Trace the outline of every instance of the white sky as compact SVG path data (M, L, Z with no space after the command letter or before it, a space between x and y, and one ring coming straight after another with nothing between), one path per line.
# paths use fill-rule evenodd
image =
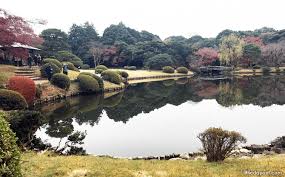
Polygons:
M30 19L40 18L48 21L47 25L43 27L35 27L38 34L42 29L49 28L58 28L68 32L68 30L73 23L81 24L87 21L92 22L101 36L105 28L112 24L116 24L121 21L128 26L137 30L146 30L158 35L163 39L169 36L176 35L181 35L188 37L198 34L204 37L215 37L221 31L225 29L242 30L252 30L266 26L278 29L285 29L285 9L285 0L83 0L79 1L73 0L0 0L0 8L3 8L14 14Z

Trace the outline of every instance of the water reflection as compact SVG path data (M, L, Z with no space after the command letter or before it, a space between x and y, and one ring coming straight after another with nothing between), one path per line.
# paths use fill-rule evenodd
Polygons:
M41 112L46 116L46 122L43 123L42 129L38 130L37 135L43 139L47 139L53 144L65 139L75 131L79 130L82 131L87 130L87 135L84 146L87 150L87 153L106 154L122 156L147 155L151 155L196 150L200 146L196 139L198 133L211 126L224 126L229 129L234 130L239 130L249 139L249 143L266 143L278 136L284 135L283 128L277 126L271 127L263 137L259 137L256 132L262 132L271 122L268 118L274 118L278 125L285 123L279 116L284 114L284 106L272 106L273 104L280 105L284 105L285 101L285 76L260 76L258 77L251 77L231 78L224 80L204 80L200 78L187 78L142 84L138 84L131 86L123 92L117 94L107 98L102 95L84 96L72 98L58 103L45 106L40 108ZM260 127L256 127L257 121ZM245 126L243 121L247 121Z

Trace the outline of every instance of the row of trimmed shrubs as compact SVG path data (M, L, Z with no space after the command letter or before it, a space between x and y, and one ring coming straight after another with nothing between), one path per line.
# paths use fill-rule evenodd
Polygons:
M175 71L176 70L172 67L170 66L166 66L162 68L163 72L166 73L174 73ZM177 73L187 74L188 73L188 69L185 67L179 67L176 69Z

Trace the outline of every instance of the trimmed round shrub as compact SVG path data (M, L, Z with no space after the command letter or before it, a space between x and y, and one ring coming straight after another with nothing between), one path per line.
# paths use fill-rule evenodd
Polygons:
M89 93L96 92L100 91L99 84L96 79L95 79L91 76L83 74L82 74L78 76L79 86L81 91Z
M82 69L90 69L90 66L87 64L83 64L82 67Z
M174 68L173 68L170 66L164 66L162 69L164 73L174 73L175 72Z
M58 86L58 87L63 89L68 90L70 86L70 80L68 76L64 74L60 73L56 73L58 74L54 74L51 79L51 83L56 86Z
M35 82L31 79L27 77L19 76L14 76L10 78L8 84L8 88L11 90L16 91L22 95L24 97L28 104L32 104L33 103L36 96L36 87Z
M4 89L0 89L0 109L7 110L15 110L24 109L28 107L27 103L24 97L19 93L15 91Z
M80 75L87 75L92 77L97 80L97 81L99 85L100 91L103 91L104 87L104 82L102 78L92 73L86 72L81 72Z
M56 59L48 58L44 59L43 62L44 64L48 63L52 63L56 65L58 68L62 68L63 66L61 62Z
M103 65L99 65L95 67L95 70L98 69L106 70L109 69L105 66Z
M98 74L100 74L104 71L106 70L100 69L95 69L95 73Z
M262 70L263 74L265 74L266 75L270 73L271 69L268 67L263 67Z
M4 118L4 113L0 113L0 163L0 176L5 177L16 177L21 176L20 163L20 152L16 142L17 140L14 133L12 131L9 126L9 125Z
M73 61L69 61L74 64L74 65L78 70L78 68L82 68L83 64L83 62L81 61L77 61L71 60Z
M68 69L71 70L78 71L78 68L75 67L73 63L69 62L64 62L64 64L66 64Z
M41 70L41 76L47 78L47 74L46 71L45 71L48 66L51 66L53 70L53 74L58 73L62 72L61 71L61 68L60 68L56 65L52 63L47 63L43 65L40 70Z
M118 70L119 71L116 71L120 76L124 78L128 78L129 76L129 75L126 71L122 71Z
M107 80L108 81L116 84L120 84L122 81L122 79L120 75L114 71L108 70L105 71L101 73L103 80Z
M178 73L187 74L188 74L188 69L185 67L179 67L176 69Z

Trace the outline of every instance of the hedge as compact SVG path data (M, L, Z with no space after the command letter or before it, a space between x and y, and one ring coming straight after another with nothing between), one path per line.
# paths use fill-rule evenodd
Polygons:
M116 84L120 84L122 81L122 79L120 75L114 71L108 70L105 71L101 73L103 80L106 80Z
M68 76L64 74L60 73L56 73L58 74L54 74L51 79L51 83L56 86L58 86L58 87L63 89L68 90L70 86L70 80Z
M104 89L104 83L103 79L95 74L87 72L81 72L80 75L87 75L92 77L97 80L97 81L99 85L100 91L103 91Z
M24 109L28 107L27 103L24 97L19 93L15 91L4 89L0 89L0 108L4 110L11 110Z
M60 68L56 65L52 63L48 63L44 64L41 68L41 76L46 78L47 76L47 75L46 71L45 71L48 66L51 66L53 70L53 74L60 73L61 72L61 68Z
M187 74L188 74L188 69L185 67L179 67L176 69L178 73Z
M174 73L175 72L174 68L173 68L170 66L164 66L162 69L164 73Z
M58 68L62 68L63 66L61 62L56 59L48 58L44 59L43 62L44 64L48 63L52 63L56 65Z
M89 93L90 92L98 92L100 91L99 82L98 84L97 80L90 76L88 75L82 74L78 76L79 86L81 91Z
M83 64L82 67L82 69L90 69L90 66L87 64Z
M9 126L9 125L4 118L4 113L0 112L0 176L5 177L18 177L23 175L21 175L20 164L20 152L16 142L17 140L14 133L12 131Z
M36 96L36 87L35 82L31 79L27 77L19 76L14 76L10 78L8 82L8 88L11 90L18 92L24 97L28 104L32 104L33 103Z

